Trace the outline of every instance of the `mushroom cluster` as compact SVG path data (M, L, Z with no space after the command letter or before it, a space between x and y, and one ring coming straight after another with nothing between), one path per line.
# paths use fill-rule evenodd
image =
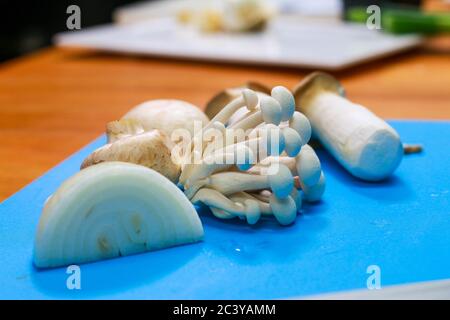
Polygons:
M140 114L134 113L136 117L119 120L108 125L109 144L97 150L84 161L82 167L105 161L120 161L131 162L149 167L159 172L182 187L187 198L194 204L202 204L208 206L216 217L223 219L240 218L251 224L257 223L262 216L274 216L281 225L288 225L294 221L303 201L318 201L324 192L325 181L320 162L313 149L307 144L311 136L311 127L307 118L301 113L295 110L295 101L291 91L281 86L277 86L271 90L269 94L244 88L234 99L230 101L208 122L203 121L204 114L198 116L201 130L193 133L191 140L181 139L178 129L165 133L160 130L149 127L143 128L142 123L148 123L147 113L142 110ZM171 127L156 119L152 119L164 127ZM171 117L166 117L166 121L177 121ZM195 121L194 116L189 121Z

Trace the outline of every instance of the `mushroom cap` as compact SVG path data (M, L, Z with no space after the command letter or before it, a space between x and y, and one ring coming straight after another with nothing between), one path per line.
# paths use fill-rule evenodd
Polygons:
M312 148L308 145L304 145L299 153L296 158L296 167L299 178L302 183L307 186L312 186L318 183L321 176L321 165L320 161L318 157Z
M248 224L252 225L256 224L259 220L261 216L261 213L258 202L255 200L249 199L245 201L245 214Z
M252 150L248 147L244 145L238 145L235 149L235 154L234 152L236 166L242 171L246 171L246 170L250 169L250 167L254 165L255 159Z
M222 132L224 132L226 129L225 125L221 122L220 121L216 121L212 124L212 128L213 128Z
M282 86L277 86L272 89L271 94L271 95L274 99L278 101L282 109L282 113L281 120L285 121L289 120L292 116L295 110L295 100L291 92L286 88Z
M205 109L205 113L208 117L212 119L223 107L236 98L240 95L245 88L251 89L256 92L259 96L264 95L270 95L270 89L264 85L256 82L250 81L241 86L226 89L220 92L213 97L207 104Z
M341 96L345 96L345 91L343 87L338 80L329 74L322 72L313 72L301 81L294 89L294 96L297 110L300 111L304 110L310 107L312 99L319 93L325 91L336 93L336 94Z
M142 125L145 131L157 129L171 137L172 132L177 129L187 129L193 137L194 135L194 124L196 120L204 126L210 121L205 114L196 106L187 102L179 100L162 100L153 100L142 103L132 109L124 115L122 119L135 119Z
M242 96L245 102L246 107L251 111L255 109L257 107L259 100L258 96L256 92L250 89L244 89L242 93Z
M321 171L321 175L319 180L317 184L310 186L301 185L303 192L303 199L309 202L315 202L320 200L325 190L325 187L326 183L324 174Z
M297 208L294 200L289 196L282 199L278 198L272 194L270 197L270 204L273 214L277 220L281 225L288 225L294 222L296 218L297 214Z
M295 111L289 123L289 126L293 129L297 131L300 135L304 144L308 143L311 137L312 131L311 125L307 117L303 114L297 111Z
M268 170L268 175L267 175L270 186L273 193L277 198L285 198L289 196L294 186L294 180L291 172L287 166L283 164L279 163L273 163Z
M285 148L285 139L284 135L279 127L273 124L269 124L262 128L257 128L261 135L262 134L264 146L267 151L267 155L280 155Z
M267 96L266 97L262 97L260 103L260 108L264 122L268 124L280 125L282 114L282 110L280 105L278 101L271 97Z
M289 127L286 127L282 129L282 133L284 137L285 142L285 146L284 150L287 154L288 156L293 157L297 156L301 149L303 144L302 138L301 137L297 131Z

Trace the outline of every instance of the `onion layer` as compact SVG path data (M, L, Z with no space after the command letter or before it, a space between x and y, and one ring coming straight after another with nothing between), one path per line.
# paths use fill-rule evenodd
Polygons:
M63 183L59 189L46 202L39 223L35 241L34 262L37 267L43 268L90 262L103 259L117 257L199 241L203 238L203 227L193 206L180 190L166 178L152 169L133 164L120 162L106 162L84 169Z

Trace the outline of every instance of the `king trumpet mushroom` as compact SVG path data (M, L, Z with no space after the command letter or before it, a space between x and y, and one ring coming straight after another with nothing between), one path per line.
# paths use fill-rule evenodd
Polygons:
M315 72L308 76L295 88L294 93L298 110L305 114L311 124L313 133L330 153L336 158L339 163L353 175L363 180L374 181L382 180L391 175L401 162L403 154L403 147L398 133L383 120L364 107L345 98L344 90L341 84L330 75L320 72Z
M35 239L34 264L40 268L56 267L71 264L76 264L129 255L199 241L203 238L203 227L193 206L179 189L165 177L155 171L139 165L121 162L105 162L82 170L62 184L58 190L51 196L45 204L39 223Z

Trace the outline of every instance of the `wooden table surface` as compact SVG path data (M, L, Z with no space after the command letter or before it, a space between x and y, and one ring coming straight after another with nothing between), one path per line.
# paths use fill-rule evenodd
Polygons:
M238 66L137 57L126 57L81 50L49 48L34 54L5 63L0 66L0 199L3 200L42 174L101 134L107 122L119 118L129 109L142 101L160 98L174 98L188 101L202 107L209 98L221 89L241 84L248 80L255 80L271 86L280 84L291 88L309 72L307 70ZM450 119L450 38L430 40L423 48L348 70L334 73L343 83L350 99L366 106L384 118L433 119Z

